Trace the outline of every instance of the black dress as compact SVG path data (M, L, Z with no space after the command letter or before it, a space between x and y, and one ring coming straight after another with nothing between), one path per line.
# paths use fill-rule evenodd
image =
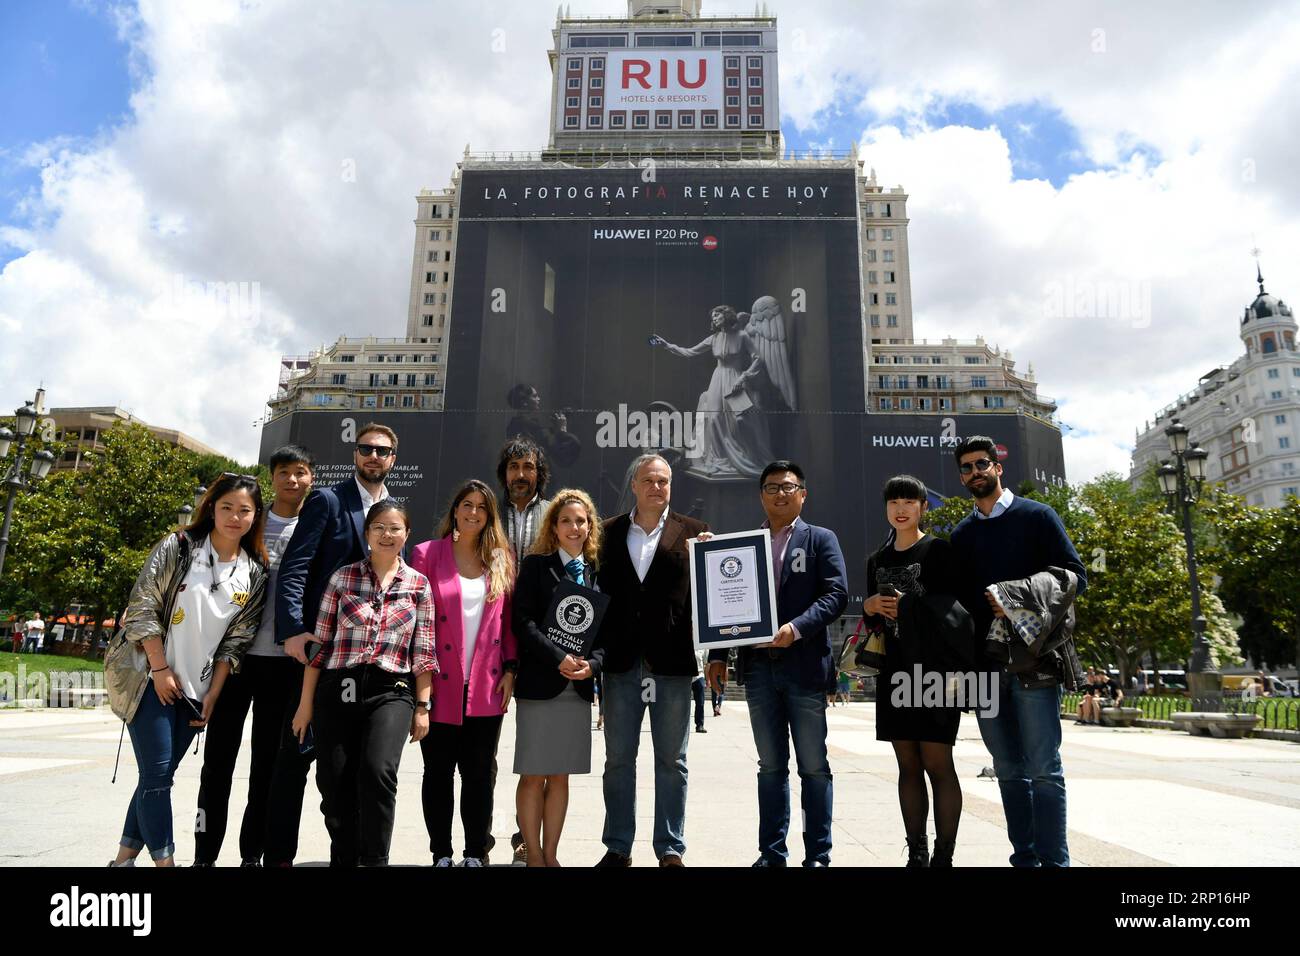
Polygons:
M914 703L913 693L920 695L920 689L915 689L915 666L919 664L923 673L944 671L950 666L942 661L931 660L925 649L928 642L920 640L917 635L900 634L894 622L880 615L866 615L866 624L887 627L886 664L877 679L876 710L877 739L884 741L905 740L955 744L961 710L955 707L896 706L896 696L909 705ZM882 585L892 584L899 593L921 597L928 594L958 594L959 589L952 549L947 541L926 535L908 549L899 552L890 542L868 559L868 581L876 594ZM894 674L905 675L906 681L900 685L895 680Z

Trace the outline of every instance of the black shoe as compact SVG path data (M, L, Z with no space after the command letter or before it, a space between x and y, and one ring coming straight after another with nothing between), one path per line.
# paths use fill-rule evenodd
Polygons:
M829 861L818 859L816 860L806 861L801 865L805 868L829 868Z
M695 728L697 733L708 733L704 725L699 725Z
M765 857L760 856L760 857L752 866L752 868L785 868L785 864L774 862Z
M241 862L240 868L262 868L262 864L260 860L246 860Z
M928 837L923 836L915 840L911 838L907 838L908 852L908 861L905 868L925 868L929 867L930 857L928 846Z
M935 840L934 851L929 863L929 868L952 868L952 863L956 842L950 841Z
M609 868L628 867L632 864L630 856L625 856L614 851L608 851L595 866L597 868Z

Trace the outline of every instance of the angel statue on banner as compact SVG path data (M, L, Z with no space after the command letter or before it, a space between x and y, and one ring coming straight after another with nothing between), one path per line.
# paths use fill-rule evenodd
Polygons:
M791 365L789 340L785 319L778 301L773 296L762 296L754 302L745 331L752 340L756 350L761 358L775 398L779 398L791 412L797 410L797 398L795 381ZM779 402L769 401L768 406L774 410L780 407Z
M683 347L668 342L655 333L649 343L682 358L710 355L717 361L708 388L699 395L697 411L701 446L688 471L710 479L756 478L772 458L768 426L756 393L764 365L753 338L744 328L734 307L720 304L711 310L710 335L695 346Z

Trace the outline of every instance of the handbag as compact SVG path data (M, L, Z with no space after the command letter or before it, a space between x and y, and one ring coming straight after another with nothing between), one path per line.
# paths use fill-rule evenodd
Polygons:
M838 669L855 677L876 677L885 666L885 635L883 629L872 628L864 633L862 628L866 622L862 617L852 635L845 641L839 656Z

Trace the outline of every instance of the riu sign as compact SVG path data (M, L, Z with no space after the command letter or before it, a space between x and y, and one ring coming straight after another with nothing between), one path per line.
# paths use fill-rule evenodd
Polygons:
M724 105L723 64L721 54L716 51L667 52L639 50L635 51L611 51L607 56L605 111L646 110L719 110L720 116Z

